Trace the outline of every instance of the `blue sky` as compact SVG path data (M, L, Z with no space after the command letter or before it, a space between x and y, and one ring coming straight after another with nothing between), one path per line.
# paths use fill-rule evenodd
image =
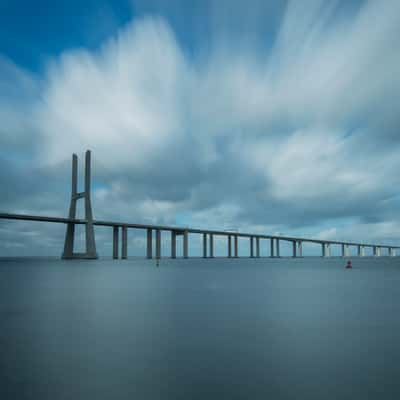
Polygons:
M129 22L133 15L133 10L130 1L116 2L87 1L83 2L74 0L68 1L12 1L4 0L0 6L0 24L2 28L2 33L0 37L0 47L2 54L10 58L16 63L38 73L43 70L49 58L58 56L67 49L81 47L93 49L99 46L103 40L116 33L119 27Z
M309 235L326 238L397 243L400 232L398 178L400 66L400 6L398 2L320 0L300 1L140 1L31 2L3 1L0 6L0 179L1 187L0 210L65 216L68 208L71 152L82 156L87 147L93 150L94 212L96 218L217 228L236 228L248 231ZM59 254L64 234L61 228L2 221L0 225L0 254ZM142 253L144 244L141 235L130 234L130 253ZM98 231L99 248L109 253L109 232Z

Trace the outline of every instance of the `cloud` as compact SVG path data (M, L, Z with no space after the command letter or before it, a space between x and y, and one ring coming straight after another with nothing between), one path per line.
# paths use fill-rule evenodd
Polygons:
M0 62L0 87L4 88L0 101L0 112L9 133L1 136L2 145L12 150L12 156L0 152L3 169L12 173L0 175L1 185L11 187L13 195L1 196L1 207L13 212L22 209L65 215L68 200L69 158L72 152L82 153L87 147L94 151L94 211L96 217L216 227L281 231L307 230L328 238L343 233L353 236L369 238L365 231L366 226L390 227L376 230L375 237L397 235L399 201L397 194L399 167L397 129L399 125L400 55L397 50L397 38L400 34L400 8L397 1L364 2L357 8L340 13L344 3L314 0L306 8L298 2L290 1L285 9L277 8L274 13L276 32L254 46L236 45L224 23L217 24L206 51L192 54L164 17L149 16L134 20L96 50L69 50L50 61L44 76L35 77L3 58ZM346 220L359 228L346 231L334 224ZM38 167L27 174L23 159ZM28 175L31 183L27 188L17 179ZM240 15L240 4L235 2L233 13ZM217 17L222 12L211 9Z
M40 85L40 81L28 72L17 66L11 61L0 54L0 118L2 122L0 128L1 147L0 154L3 155L13 149L18 149L18 152L24 152L25 145L33 146L34 126L33 120L34 114L32 107L39 92Z
M50 66L41 104L37 111L38 121L41 130L46 136L44 153L49 163L54 163L65 158L65 154L88 147L92 148L108 167L124 167L144 164L148 155L162 151L171 139L171 135L178 133L182 116L180 112L181 78L184 73L185 65L171 31L161 20L151 19L130 26L121 32L118 37L109 41L95 54L82 50L72 51L64 54Z

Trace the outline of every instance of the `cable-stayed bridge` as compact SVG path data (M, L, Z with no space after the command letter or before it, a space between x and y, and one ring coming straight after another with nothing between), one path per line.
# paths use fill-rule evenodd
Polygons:
M68 217L54 217L22 214L0 213L0 219L31 221L66 224L66 232L62 259L98 259L96 248L94 226L101 226L113 228L113 259L128 259L128 229L137 229L146 230L147 234L146 258L162 258L161 249L161 231L167 231L171 233L171 258L177 258L177 236L183 236L183 258L189 258L189 234L197 234L202 235L203 249L203 258L214 258L214 236L221 236L227 238L227 250L226 257L231 258L238 258L238 244L239 238L249 238L249 257L259 258L261 246L266 242L269 249L269 257L280 257L281 242L285 241L291 243L293 257L303 257L303 243L312 243L321 245L321 257L332 257L331 246L340 246L342 257L349 256L350 247L355 247L357 251L357 256L361 257L365 255L365 248L371 248L374 256L382 256L385 249L388 256L395 256L400 246L358 242L339 241L265 234L240 232L236 230L211 230L182 227L95 220L93 218L91 203L91 152L87 151L85 157L85 180L83 192L77 192L77 168L78 160L75 153L72 158L72 186L70 207ZM74 253L75 225L85 225L86 250L82 253ZM76 206L79 199L84 199L85 219L76 219ZM153 240L155 240L155 254L153 254ZM122 236L120 246L120 231Z

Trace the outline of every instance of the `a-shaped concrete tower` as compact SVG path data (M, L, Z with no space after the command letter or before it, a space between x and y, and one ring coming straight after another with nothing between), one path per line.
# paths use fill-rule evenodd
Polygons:
M72 161L72 181L71 200L69 212L69 219L76 219L76 208L77 200L83 198L85 202L85 226L86 252L82 253L74 253L75 223L68 223L65 238L64 250L62 258L67 259L94 259L98 258L96 251L95 237L94 234L93 219L90 196L91 176L91 154L88 149L85 156L85 186L84 191L78 193L77 188L77 175L78 159L76 154L73 154Z

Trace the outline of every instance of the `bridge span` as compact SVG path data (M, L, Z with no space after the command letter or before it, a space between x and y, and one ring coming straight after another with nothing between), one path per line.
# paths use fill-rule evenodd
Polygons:
M62 257L66 259L94 259L98 257L96 250L94 231L93 226L109 227L113 229L113 259L128 259L128 229L137 229L146 230L147 234L146 258L162 258L161 249L161 231L168 231L171 235L171 258L177 258L177 245L176 240L177 236L183 236L183 258L189 258L189 234L202 234L203 250L202 258L214 258L214 237L219 235L227 238L227 258L238 258L238 238L249 238L249 258L260 258L262 244L266 241L269 248L269 257L280 257L280 245L283 240L292 244L292 257L303 257L303 243L312 243L321 245L321 257L331 257L332 246L339 246L341 250L341 257L349 256L350 247L356 248L358 257L365 256L365 248L372 248L374 256L382 256L385 248L388 256L395 256L400 246L358 242L339 241L254 233L219 230L198 229L187 227L170 226L111 221L93 220L90 198L90 151L87 150L85 160L85 191L78 193L77 188L77 156L73 154L72 165L72 185L70 209L68 218L10 213L0 213L0 219L44 222L65 224L67 226L65 239L64 250ZM86 253L74 253L75 225L85 225ZM83 198L85 202L85 219L76 219L76 201ZM153 254L153 236L155 236L155 254ZM122 235L121 246L119 244L120 231Z

